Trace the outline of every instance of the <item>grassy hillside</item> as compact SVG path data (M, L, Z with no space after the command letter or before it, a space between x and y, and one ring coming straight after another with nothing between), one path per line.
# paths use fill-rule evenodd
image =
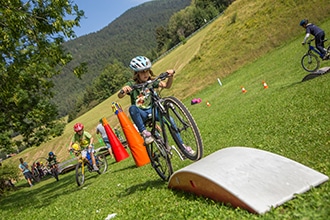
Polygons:
M290 0L283 3L279 1L273 2L271 1L265 2L261 0L255 1L239 0L234 2L222 16L202 31L193 36L185 45L181 46L168 55L163 59L154 64L154 72L159 73L169 68L175 68L177 72L175 79L175 83L170 91L163 91L163 95L172 94L182 99L191 98L195 93L216 82L217 78L223 79L246 64L252 63L258 58L270 51L296 39L299 38L298 42L291 52L290 60L282 61L287 65L292 66L296 74L303 75L304 73L300 65L300 58L307 49L300 44L304 35L304 30L298 25L301 19L307 17L314 23L319 24L329 18L330 12L330 4L323 0L315 4L298 1ZM114 95L91 111L74 121L68 124L62 136L47 143L36 149L31 149L27 151L28 157L32 159L46 154L50 150L58 152L60 159L65 160L68 156L65 149L72 134L72 125L78 121L84 123L87 130L94 134L94 129L101 117L107 117L112 127L118 125L118 121L112 112L110 104L114 101L119 101L122 106L127 109L129 103L127 99L120 100ZM326 33L330 33L329 25L324 24L322 27L325 29ZM259 74L265 74L265 70L261 69ZM286 74L282 73L284 78L287 74L296 75L291 72ZM236 14L236 20L234 24L232 21ZM247 73L245 77L250 78L250 73ZM279 67L283 67L282 62ZM245 84L243 79L241 84ZM326 65L325 61L322 65Z
M181 98L193 114L202 134L206 156L222 148L233 146L244 146L262 149L285 156L330 176L330 143L329 139L330 97L330 73L301 84L302 79L307 73L300 67L300 60L307 48L300 45L305 31L298 25L301 18L306 17L323 28L329 37L330 33L330 5L325 1L310 2L297 1L273 2L238 0L232 4L220 18L154 65L154 72L160 72L172 67L177 70L173 89L164 92ZM104 219L108 213L118 213L118 219L241 219L326 219L330 214L330 194L329 183L302 195L280 207L262 216L257 216L244 211L189 194L167 190L167 184L162 182L149 165L136 169L132 157L119 163L112 163L108 173L97 178L87 179L89 190L76 189L73 172L62 176L58 185L51 180L38 184L32 189L23 189L0 201L2 214L18 219L27 214L41 218L51 215L58 219L70 216L77 218L85 217L76 201L90 201L83 206L85 211L90 213L87 219ZM69 158L66 149L75 122L81 121L88 130L95 134L94 129L100 117L106 116L112 127L118 125L118 121L111 109L111 103L118 100L126 111L129 99L119 100L114 95L95 108L67 126L64 135L38 148L28 150L7 161L17 163L18 157L22 156L30 161L51 150L57 152L61 161ZM190 106L191 97L199 97L203 100L201 104ZM178 161L175 157L174 164L176 170L190 163ZM21 212L14 214L15 207L11 207L10 203L20 207ZM243 86L249 91L243 95L239 86ZM268 90L262 88L263 79L269 86ZM222 80L223 86L218 86L217 77ZM44 195L45 190L49 187L53 190ZM236 23L231 23L235 14L237 14ZM210 102L211 108L205 105L206 100ZM328 60L321 65L330 65ZM29 198L29 205L23 198ZM102 198L96 197L102 193Z
M176 88L183 97L187 97L192 83L197 91L203 88L205 85L213 83L217 77L222 78L230 74L246 64L250 63L257 59L261 56L286 42L289 42L298 35L303 35L303 29L298 25L301 19L307 17L313 22L317 24L329 18L330 12L330 6L329 2L324 0L307 2L302 0L272 1L260 1L240 0L234 2L225 12L225 14L214 22L206 34L198 52L191 60L181 73L184 77L184 82L180 83L180 88ZM305 50L297 50L298 57ZM199 75L203 76L204 80L199 80Z

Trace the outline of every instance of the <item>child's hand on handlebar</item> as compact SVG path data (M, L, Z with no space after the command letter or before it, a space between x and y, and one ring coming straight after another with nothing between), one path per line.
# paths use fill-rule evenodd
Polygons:
M122 94L126 94L132 91L132 88L129 86L126 86L122 87L122 88L120 92Z
M175 70L174 69L171 69L166 71L168 73L168 77L173 77L173 76L175 72Z

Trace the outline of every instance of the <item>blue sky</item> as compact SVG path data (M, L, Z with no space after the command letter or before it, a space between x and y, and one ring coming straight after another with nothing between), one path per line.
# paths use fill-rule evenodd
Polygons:
M121 15L126 11L131 8L141 4L145 2L152 1L150 0L73 0L75 4L77 4L79 8L85 12L85 17L87 18L83 18L80 22L80 27L73 28L75 32L78 37L84 35L94 32L99 31Z

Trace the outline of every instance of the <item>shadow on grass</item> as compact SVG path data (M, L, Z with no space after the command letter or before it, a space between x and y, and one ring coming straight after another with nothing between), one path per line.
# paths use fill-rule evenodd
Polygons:
M114 173L123 171L132 169L136 169L138 167L136 165L133 165L120 169L113 171Z
M216 201L206 197L202 195L197 195L193 193L188 192L181 190L173 189L169 189L173 191L173 195L177 197L177 200L183 200L181 199L192 201L199 201L209 205L212 205L216 203L216 204L228 206L230 208L235 208L229 204L231 203L225 203L221 201Z
M59 175L59 181L56 181L55 178L50 178L42 181L38 183L35 183L33 187L29 187L26 182L26 187L22 186L16 187L16 191L11 193L7 196L1 199L1 204L0 210L6 210L11 209L14 207L27 209L32 208L41 208L50 205L54 199L63 195L68 195L87 187L93 182L92 179L96 178L100 175L96 173L87 173L85 179L85 185L78 187L75 178L75 172L71 172L63 175ZM27 204L26 202L27 197L29 202Z
M124 196L128 196L135 193L137 191L144 191L148 189L149 188L164 188L164 186L168 183L158 179L160 180L149 180L143 183L138 184L131 186L130 187L126 189L124 193L120 193L118 196L122 197Z

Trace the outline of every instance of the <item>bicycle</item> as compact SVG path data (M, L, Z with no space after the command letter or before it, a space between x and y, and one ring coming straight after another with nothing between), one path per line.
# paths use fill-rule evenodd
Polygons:
M57 164L48 164L49 170L50 168L50 174L57 180L55 181L59 181L59 177L58 176L59 174Z
M193 161L196 161L202 158L203 154L203 148L201 134L193 117L185 105L178 99L172 96L161 98L160 94L157 93L155 88L152 85L159 80L164 80L168 77L168 73L161 73L158 77L157 77L144 83L131 86L132 89L140 89L146 95L151 95L151 103L152 113L145 123L151 129L151 133L154 139L154 141L150 144L146 145L147 152L151 162L152 167L156 170L157 174L165 181L167 181L173 173L173 169L171 160L173 155L172 150L179 156L181 160L189 159ZM174 142L178 149L172 144Z
M308 51L303 56L301 60L301 64L304 70L305 70L308 72L313 72L317 70L320 66L320 62L318 57L322 58L320 59L323 60L329 60L330 58L329 53L330 55L330 46L328 46L326 56L325 54L325 58L323 58L321 57L321 53L313 46L310 43L316 39L314 38L307 41L308 47ZM324 42L328 40L326 39L325 39Z
M89 172L94 172L90 153L89 153L86 149L87 153L86 159L82 157L81 152L84 150L78 149L73 149L72 151L78 158L78 162L75 168L75 178L78 186L82 186L84 184L85 180L85 169L86 167ZM99 169L97 172L99 174L105 173L107 170L108 165L107 162L106 158L104 154L94 154L96 164Z
M37 165L36 166L36 168L38 172L39 178L40 180L46 178L46 176L50 175L51 173L50 174L50 169L45 165L49 163L48 162L47 158L43 157L39 157L33 164Z

